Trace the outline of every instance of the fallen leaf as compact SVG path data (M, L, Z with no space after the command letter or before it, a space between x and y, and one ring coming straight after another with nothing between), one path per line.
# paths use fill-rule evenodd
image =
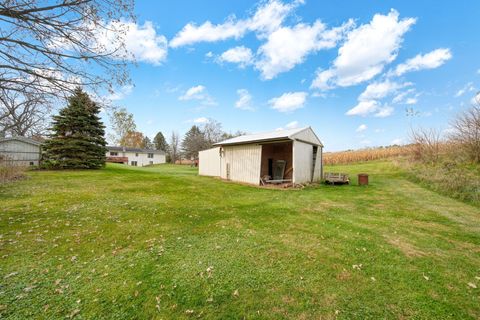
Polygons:
M73 318L81 311L78 309L74 309L70 315L69 314L69 318Z
M8 274L3 278L6 279L11 277L14 276L15 276L19 273L17 272L13 272Z
M468 285L470 287L476 289L477 288L476 284L469 282Z

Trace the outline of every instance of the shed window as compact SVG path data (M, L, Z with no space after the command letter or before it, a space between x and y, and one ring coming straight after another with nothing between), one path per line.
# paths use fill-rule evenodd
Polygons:
M139 155L139 153L135 153L135 156L138 157Z
M118 156L118 152L110 152L110 156Z
M154 154L152 153L148 153L148 158L153 158L154 156Z
M137 166L137 161L131 161L131 166Z

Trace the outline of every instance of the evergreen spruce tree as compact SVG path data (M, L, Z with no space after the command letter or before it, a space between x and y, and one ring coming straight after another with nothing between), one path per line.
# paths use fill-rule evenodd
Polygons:
M183 154L188 158L186 159L193 158L197 159L199 151L203 150L208 148L208 143L205 138L204 134L198 126L193 125L190 130L186 133L182 143Z
M99 168L105 165L106 143L104 136L105 134L105 127L99 116L100 111L100 107L90 99L88 95L79 88L77 88L74 93L68 100L68 106L59 111L59 115L53 117L51 132L48 139L43 146L45 165L49 167L64 169L81 168L90 169Z
M167 152L169 151L169 146L162 132L160 130L155 136L153 140L154 145L156 150L161 150Z

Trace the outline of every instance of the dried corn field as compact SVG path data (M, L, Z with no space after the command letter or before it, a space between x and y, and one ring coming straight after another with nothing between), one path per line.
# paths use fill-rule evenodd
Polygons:
M328 165L337 164L345 164L377 160L386 159L390 159L398 157L404 157L412 153L411 146L393 146L395 147L376 148L372 148L357 150L346 151L336 152L328 152L324 153L324 164Z

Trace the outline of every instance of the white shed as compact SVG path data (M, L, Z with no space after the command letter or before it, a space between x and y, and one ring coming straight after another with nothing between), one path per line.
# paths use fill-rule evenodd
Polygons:
M264 133L240 136L217 143L214 148L199 152L199 175L216 176L224 179L258 185L263 182L270 183L276 183L287 182L295 184L307 183L320 181L322 176L322 143L310 127L298 129L282 130Z
M35 140L29 138L23 137L10 137L8 138L0 138L0 160L10 162L15 165L24 166L31 166L39 164L41 148L41 143Z

